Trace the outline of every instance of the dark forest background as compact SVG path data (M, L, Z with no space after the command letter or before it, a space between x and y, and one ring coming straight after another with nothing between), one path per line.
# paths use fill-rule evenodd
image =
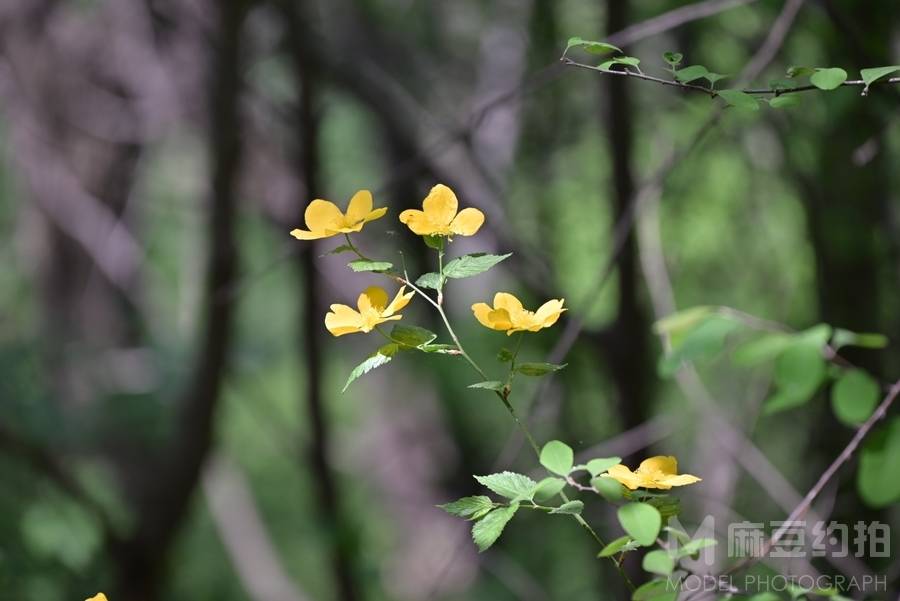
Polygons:
M488 362L506 338L477 326L468 306L506 288L533 305L565 296L570 310L556 327L529 338L524 352L536 360L563 354L569 369L545 384L530 382L518 405L542 441L559 437L581 451L636 460L651 454L676 454L683 468L705 480L682 493L683 523L782 520L853 434L834 419L824 395L804 408L767 418L759 412L771 384L771 369L738 370L720 362L700 371L704 383L661 380L655 368L662 351L651 324L673 310L700 304L726 305L801 329L821 322L900 339L900 215L896 193L900 150L897 91L886 85L861 98L858 88L807 94L797 110L718 113L714 100L651 84L568 68L558 62L567 38L610 39L661 71L663 51L676 50L720 73L746 74L764 86L794 64L859 68L896 63L900 52L900 5L894 0L709 0L694 3L674 0L330 0L4 0L0 6L0 525L0 600L77 601L104 589L113 601L603 599L624 597L619 581L574 523L521 515L491 551L478 555L465 525L434 506L477 490L471 474L535 467L502 407L484 393L463 388L472 378L458 359L410 356L372 373L341 394L349 370L379 345L367 336L333 339L322 326L328 303L351 303L371 278L348 273L343 256L320 257L337 242L299 243L288 235L312 197L344 204L357 189L368 188L390 215L367 226L358 242L381 257L403 247L411 272L427 272L433 259L395 218L442 181L488 217L477 237L454 242L454 252L515 252L489 276L461 281L448 292L447 309L479 359ZM874 518L900 527L897 508L871 509L860 500L850 468L833 481L815 507L819 514L845 522ZM900 563L851 561L797 568L844 574L884 573L896 597ZM898 377L896 344L850 356L884 378ZM613 513L599 504L585 514L608 539L619 535ZM403 318L440 330L426 306L414 302ZM635 227L621 227L637 199Z

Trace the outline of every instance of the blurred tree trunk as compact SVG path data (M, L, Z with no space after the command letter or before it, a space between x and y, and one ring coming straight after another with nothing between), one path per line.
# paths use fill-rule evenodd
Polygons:
M322 357L324 350L322 340L324 310L318 297L322 284L316 270L317 247L314 243L308 242L303 244L296 262L303 300L299 317L298 355L303 358L305 381L304 400L311 438L306 458L315 481L319 507L319 515L328 545L335 596L342 601L354 601L363 597L357 583L355 564L358 542L356 534L345 513L341 511L342 501L337 480L332 469L330 457L331 433L322 393ZM303 213L309 199L322 196L319 175L321 170L319 147L318 84L316 65L300 41L305 32L301 28L302 13L298 6L294 5L287 8L296 85L299 92L297 169L298 179L304 183L305 197L298 198L297 223L303 223Z
M136 525L132 535L110 554L117 560L118 589L115 598L125 601L154 601L162 597L168 555L187 514L204 463L212 443L216 412L228 361L235 304L233 290L237 277L237 242L235 230L238 179L242 156L239 102L241 89L241 33L249 3L240 0L219 4L219 28L212 49L212 83L209 93L211 120L209 124L209 149L212 167L207 232L209 249L204 298L200 309L202 326L196 362L179 409L174 438L163 451L158 463L152 458L140 473L134 511Z

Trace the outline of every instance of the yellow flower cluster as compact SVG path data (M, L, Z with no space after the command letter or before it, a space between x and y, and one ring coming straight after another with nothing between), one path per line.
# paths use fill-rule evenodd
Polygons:
M485 215L479 210L471 207L460 210L456 193L446 185L436 184L422 202L422 210L408 209L400 213L399 220L417 235L447 237L458 236L471 236L477 233L485 221ZM307 230L293 229L290 234L299 240L314 240L361 231L366 223L384 217L387 207L375 209L371 192L367 190L360 190L351 199L345 212L332 202L320 199L313 200L304 213ZM405 287L401 288L392 301L388 304L388 293L379 287L370 287L361 293L357 301L357 310L342 304L333 304L325 319L326 329L336 337L352 333L368 333L381 323L402 319L399 311L407 305L414 292L405 293ZM511 334L524 331L535 332L553 325L565 310L563 298L550 300L533 312L524 308L521 302L512 294L502 292L495 294L493 307L483 303L476 303L471 307L476 318L485 327Z
M108 601L108 600L104 593L98 593L98 594L90 598L85 600L86 601Z
M642 487L667 490L673 487L689 485L701 481L698 477L688 474L678 474L678 467L676 458L672 456L656 456L644 460L634 472L626 466L621 463L610 468L605 476L613 478L631 490L635 490Z

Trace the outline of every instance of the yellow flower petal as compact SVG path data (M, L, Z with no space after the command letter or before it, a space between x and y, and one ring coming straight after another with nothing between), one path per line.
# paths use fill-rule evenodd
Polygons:
M369 222L380 218L384 216L388 210L387 207L381 207L383 208L376 209L368 213L364 218L364 222Z
M388 303L389 298L387 292L381 288L376 286L371 286L362 292L358 298L357 304L361 314L365 314L373 310L379 314L384 311Z
M402 212L399 217L400 221L405 224L417 235L432 235L439 229L435 226L424 212L416 209L409 209Z
M108 600L104 593L98 593L98 594L84 601L108 601Z
M559 318L561 313L565 311L563 307L564 299L553 299L543 304L535 313L536 321L544 328L552 326Z
M349 203L346 213L346 222L348 226L355 225L364 221L367 216L373 211L373 198L370 190L360 190L354 194Z
M294 237L300 240L314 240L334 236L339 232L331 231L318 231L314 232L298 229L294 229L289 233Z
M668 487L689 485L701 481L701 478L688 474L683 474L681 475L669 476L661 478L658 481L662 484Z
M642 461L637 470L640 473L645 473L649 475L657 474L664 475L673 475L677 474L677 459L673 456L655 456Z
M335 304L331 305L331 312L327 313L325 319L325 325L329 332L336 337L347 334L360 332L362 325L362 318L360 314L348 306L339 304Z
M505 309L493 309L488 315L488 320L493 325L489 326L496 330L505 331L513 327L513 324L509 312Z
M454 192L448 187L442 184L437 184L431 190L423 202L423 208L425 213L433 223L441 225L449 225L456 215L458 208L458 201Z
M492 323L489 319L489 315L493 309L485 303L481 302L482 303L476 303L471 306L474 315L479 322L485 327L493 329Z
M459 212L450 224L450 229L452 233L465 236L470 236L475 234L483 224L485 220L485 216L480 210L473 208L466 208Z
M346 226L345 223L344 215L335 204L325 200L317 199L312 201L305 211L304 217L306 224L310 231L316 233L329 231L337 231Z
M521 314L524 310L522 303L516 297L509 293L499 292L495 294L493 301L494 308L507 310L511 317L515 318L519 314Z
M610 477L616 480L631 490L635 490L644 485L643 478L633 472L626 466L622 464L618 464L608 469L606 477Z
M408 304L415 293L413 290L405 294L405 286L402 286L397 293L392 301L383 311L383 316L388 317L393 315L404 308Z

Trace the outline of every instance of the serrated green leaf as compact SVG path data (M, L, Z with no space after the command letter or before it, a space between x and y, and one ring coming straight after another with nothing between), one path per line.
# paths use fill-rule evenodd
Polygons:
M450 514L463 518L475 520L485 515L494 508L494 504L489 497L481 495L464 497L452 502L437 506Z
M419 347L419 350L429 353L448 354L459 354L459 350L455 345L449 344L426 344Z
M426 329L417 326L403 325L398 324L393 327L390 333L390 338L399 344L410 347L418 348L431 342L437 338L437 334Z
M831 344L834 349L838 350L846 346L853 346L863 348L878 349L886 347L888 343L888 338L882 334L872 333L857 333L844 329L835 329Z
M532 500L537 484L537 483L527 476L513 472L505 471L504 472L483 476L475 476L475 479L481 484L496 494L515 501L526 500Z
M739 90L729 89L719 91L718 96L722 98L728 105L741 110L746 110L755 111L759 109L759 102L751 95Z
M788 108L801 105L801 101L800 96L796 94L784 94L774 97L769 100L769 105L773 108Z
M392 262L374 261L359 259L349 263L348 266L355 272L381 272L389 270L393 267Z
M642 561L642 566L645 571L658 575L667 576L673 572L675 565L673 558L664 550L658 549L649 552L644 557Z
M494 391L502 391L504 388L504 383L499 381L484 381L469 385L468 388L477 389L484 389Z
M579 37L573 37L568 40L566 51L574 47L580 47L586 52L597 55L611 54L617 52L623 52L618 47L604 42L585 40Z
M662 524L662 518L660 512L654 507L646 503L630 503L619 508L617 514L619 521L626 533L643 546L649 546L654 543L660 531Z
M602 476L591 479L591 486L606 500L612 503L620 501L624 498L624 491L623 487L619 482L612 478Z
M366 359L352 370L341 392L345 392L352 382L376 368L384 365L391 361L393 353L389 354L383 354L379 352L374 355Z
M419 277L414 284L419 287L437 290L443 285L439 274L432 272L427 272Z
M609 458L599 458L593 459L587 462L585 469L590 473L592 477L596 477L602 473L606 472L611 467L622 462L620 457L611 457Z
M472 529L472 537L480 552L485 551L493 545L502 533L505 527L515 514L518 508L517 503L508 507L498 508L493 510L488 513L479 521L475 523Z
M696 554L701 550L708 547L717 545L717 540L706 538L702 538L689 541L677 549L676 556L679 558L691 556Z
M832 90L837 88L847 80L848 76L847 72L840 68L823 68L818 70L810 76L810 83L818 88L822 90Z
M675 52L664 52L663 57L664 61L669 65L673 67L677 66L682 63L683 59L683 54Z
M566 367L567 364L563 364L559 365L546 363L529 363L527 362L517 365L515 371L523 375L532 377L543 376L550 373L558 371Z
M547 477L540 481L537 486L534 493L534 500L538 502L548 501L557 495L562 491L566 484L565 480L555 477Z
M900 65L894 65L888 66L863 69L860 71L861 77L865 84L865 90L868 90L869 86L876 81L881 78L896 72L900 70Z
M580 515L584 507L584 503L579 500L572 500L561 505L550 511L550 514L575 515Z
M553 440L545 444L542 449L540 455L540 464L553 473L563 476L567 476L572 469L574 458L573 450L569 446L562 442L557 440Z
M482 253L474 253L455 258L446 264L443 271L444 277L457 279L471 277L485 272L512 255L512 253L508 253L503 255L497 255Z
M698 79L704 78L709 73L706 67L702 65L692 65L676 71L675 74L675 78L682 83L689 83Z
M843 374L834 385L831 391L832 408L838 420L847 425L852 426L859 425L869 418L878 404L880 393L879 385L871 376L859 369L850 369Z
M765 402L764 413L768 415L803 405L815 394L826 374L826 365L817 336L808 334L800 337L776 359L774 379L778 391Z
M816 71L816 69L811 67L799 66L792 66L788 68L786 73L789 78L797 78L809 76L813 75Z
M616 539L605 546L598 554L599 559L612 556L622 551L632 540L629 536L625 535Z

